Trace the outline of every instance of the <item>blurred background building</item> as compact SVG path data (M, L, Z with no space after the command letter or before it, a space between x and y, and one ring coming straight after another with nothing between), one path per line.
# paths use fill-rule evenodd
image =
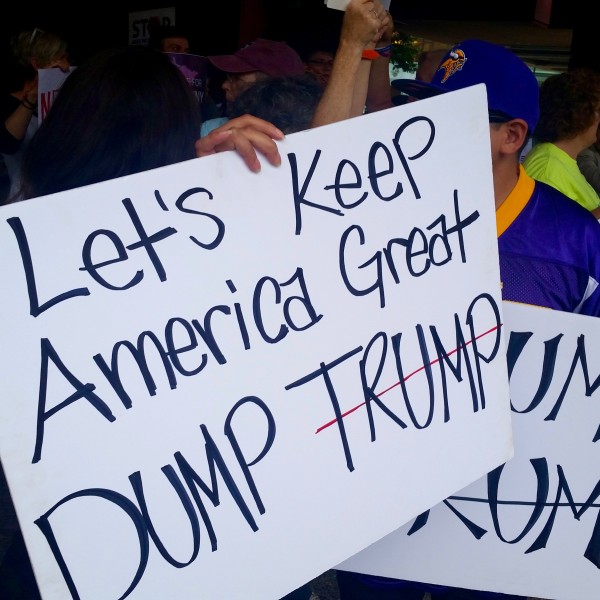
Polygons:
M0 39L6 42L12 33L32 27L44 28L58 32L69 41L73 65L103 46L129 43L131 33L131 15L169 9L178 26L184 24L189 29L192 52L199 54L227 53L258 36L286 40L309 31L335 30L341 22L340 11L327 8L323 0L228 0L224 2L170 3L153 2L110 5L74 4L68 9L63 5L18 3L12 6L10 17L0 20ZM416 38L423 48L450 45L461 40L474 37L505 44L525 59L540 74L564 69L571 63L584 64L600 70L600 54L595 44L589 9L584 12L582 0L505 0L498 2L461 3L436 0L391 0L390 10L398 29ZM140 22L138 28L148 25Z

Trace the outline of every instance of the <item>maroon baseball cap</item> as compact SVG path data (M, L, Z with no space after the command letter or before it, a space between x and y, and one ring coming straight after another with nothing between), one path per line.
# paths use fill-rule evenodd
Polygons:
M230 73L240 73L254 71L259 71L274 77L301 75L305 72L305 66L298 53L284 42L258 38L253 42L246 45L231 55L217 55L208 57L211 63L220 70Z

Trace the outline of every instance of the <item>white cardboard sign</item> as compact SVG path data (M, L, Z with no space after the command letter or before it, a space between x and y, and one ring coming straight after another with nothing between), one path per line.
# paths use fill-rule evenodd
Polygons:
M0 454L44 600L142 598L277 599L372 543L513 456L504 348L485 88L477 87L290 136L280 146L284 164L251 174L235 153L220 154L0 208L0 276L6 291L0 298L0 327L2 332Z
M70 67L69 71L65 72L60 69L56 68L38 69L38 122L41 123L45 118L61 88L67 77L74 71L76 67Z
M515 456L507 464L462 490L417 519L340 565L343 569L418 581L556 600L572 600L576 597L596 598L600 587L600 368L600 319L508 303L504 304L514 430Z
M329 8L345 11L348 4L350 0L324 0L325 4ZM391 2L391 0L382 0L382 4L386 10L388 10Z
M129 18L129 28L128 41L129 45L147 45L150 39L150 33L153 27L158 26L172 26L176 24L176 12L175 7L162 8L140 11L130 12L128 16Z

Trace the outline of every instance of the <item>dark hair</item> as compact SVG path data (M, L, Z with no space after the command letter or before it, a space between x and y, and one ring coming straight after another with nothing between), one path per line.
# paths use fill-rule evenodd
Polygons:
M266 120L274 124L286 134L297 132L309 128L311 123L314 112L322 94L323 88L312 76L271 77L257 82L237 97L231 106L230 117L237 117L247 113Z
M3 53L2 60L3 77L0 86L2 93L10 93L21 91L27 82L33 82L37 76L37 68L45 68L56 59L66 55L67 44L58 34L36 29L21 31L9 38L7 48Z
M12 37L10 42L12 50L14 56L22 65L27 66L35 62L38 68L44 68L56 58L66 53L67 49L67 43L57 33L45 31L38 28L33 28L35 29L22 31Z
M597 118L596 114L600 109L600 73L586 68L581 67L548 77L540 86L540 118L534 133L534 137L537 142L555 142L559 140L571 139L589 128Z
M304 63L308 62L312 54L319 51L327 52L335 56L338 46L340 32L316 28L312 23L310 32L306 31L296 37L292 37L289 41L289 45L297 51Z
M22 171L22 197L28 198L57 192L194 158L195 152L194 144L199 136L201 122L198 102L190 86L177 67L170 62L167 56L143 46L104 49L76 68L64 83L45 119L31 140L23 156Z

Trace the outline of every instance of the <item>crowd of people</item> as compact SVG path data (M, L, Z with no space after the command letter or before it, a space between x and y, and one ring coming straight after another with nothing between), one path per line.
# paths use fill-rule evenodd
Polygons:
M13 197L17 192L20 179L20 170L22 159L26 146L38 127L37 105L38 101L38 83L37 70L47 68L58 68L67 72L70 66L66 41L54 33L35 29L18 32L10 41L10 47L12 58L5 73L5 89L0 96L0 117L4 126L0 129L0 150L5 171L4 193L6 198Z
M403 80L390 81L389 65L394 22L379 0L349 0L335 43L293 45L283 41L259 38L227 55L208 56L211 66L222 74L222 96L214 95L209 114L199 103L185 78L164 53L188 53L190 47L184 30L155 31L148 46L103 48L69 74L42 124L37 123L37 70L43 68L70 68L66 41L38 29L22 32L14 37L14 63L0 107L3 117L0 145L9 180L5 202L20 201L223 151L239 152L250 170L259 172L262 160L278 166L281 162L277 142L287 134L394 107L392 91L407 94L412 101L482 83L486 85L502 292L502 299L596 317L600 316L600 215L599 178L600 74L579 68L547 79L540 87L531 69L508 48L481 40L467 40L422 58L422 73L408 84ZM435 600L518 597L470 590L461 590L338 571L340 600L422 600L427 592ZM4 564L14 564L15 555L26 561L21 537L13 526L14 544L4 551ZM311 595L310 583L286 596L286 600L307 600ZM34 596L5 595L0 581L0 596L14 599ZM522 161L523 148L530 148Z

